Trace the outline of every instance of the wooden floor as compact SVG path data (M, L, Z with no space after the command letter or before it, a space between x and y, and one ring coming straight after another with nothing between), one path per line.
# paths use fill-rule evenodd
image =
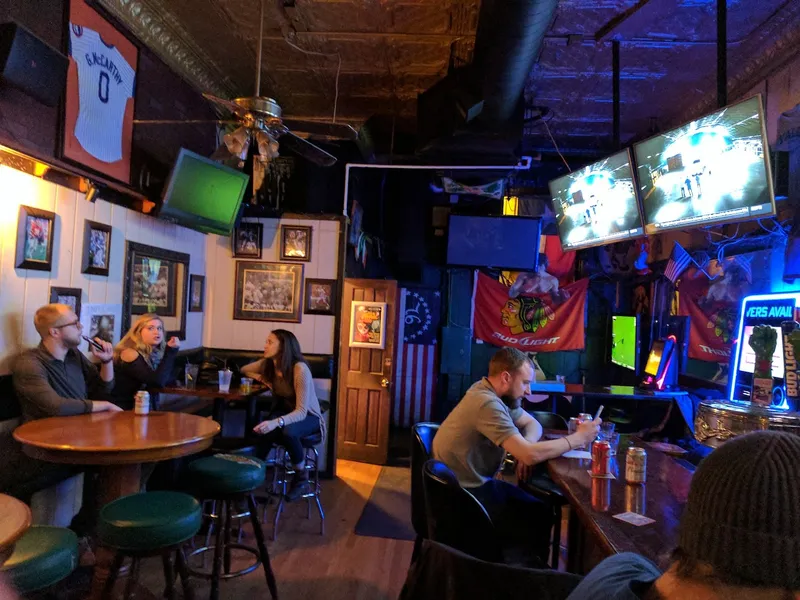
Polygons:
M277 580L280 598L284 600L391 600L397 599L405 579L413 547L413 542L379 538L355 536L354 529L381 470L380 466L339 460L337 464L337 479L323 482L322 501L326 516L326 531L324 536L319 536L319 519L314 507L310 520L306 519L306 501L290 505L281 517L278 541L268 541L268 548ZM220 598L258 600L269 598L263 572L261 568L249 574L222 583ZM157 600L164 589L160 559L149 559L142 567L141 583ZM198 600L208 597L209 583L192 577L193 586ZM243 544L255 546L250 526L246 525ZM150 600L147 593L139 593L136 600ZM270 524L263 526L268 539L272 530ZM268 515L270 519L274 507L270 507ZM180 585L176 587L180 598Z

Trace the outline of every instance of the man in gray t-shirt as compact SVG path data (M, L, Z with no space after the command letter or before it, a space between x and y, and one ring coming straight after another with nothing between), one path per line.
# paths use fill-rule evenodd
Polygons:
M518 460L518 475L525 480L534 465L591 442L598 434L600 419L580 425L577 432L557 440L539 441L542 435L542 426L519 406L522 396L529 393L534 373L532 362L524 353L512 348L503 348L494 355L489 364L489 375L473 385L441 425L433 441L433 457L443 462L454 472L462 486L467 489L483 504L501 535L524 538L534 531L534 546L542 559L546 559L551 515L540 502L514 485L494 478L501 466L507 451Z

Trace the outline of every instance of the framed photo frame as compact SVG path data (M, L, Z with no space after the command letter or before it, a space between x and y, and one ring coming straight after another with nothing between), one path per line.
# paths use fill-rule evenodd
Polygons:
M64 304L70 306L80 320L81 314L81 308L82 288L71 288L51 286L49 302L52 303Z
M236 261L235 290L233 320L293 322L301 322L301 316L303 265L245 261Z
M384 349L386 341L385 336L385 330L387 303L381 302L351 301L351 307L349 341L349 347L376 349Z
M175 267L171 261L157 258L152 256L138 255L133 265L132 281L131 314L142 314L154 312L164 316L175 316L176 312L175 299Z
M311 244L313 227L309 226L281 225L281 237L280 256L281 260L299 261L308 262L311 260Z
M263 224L255 222L242 222L239 227L235 228L231 237L233 256L236 257L261 259L262 255L263 241Z
M205 277L204 275L190 275L189 286L189 305L188 312L204 312L204 299Z
M315 315L334 315L337 309L338 289L338 281L331 279L314 279L310 278L305 280L305 286L304 313Z
M60 153L62 158L126 184L130 183L133 123L139 52L137 45L93 8L84 0L68 0L68 21L65 34L66 43L65 52L69 58L60 141Z
M84 334L93 339L97 337L113 345L120 341L127 329L123 332L121 313L122 309L121 304L101 304L87 303L84 307L83 313L81 316L81 322ZM84 346L86 350L88 354L88 347Z
M87 220L84 227L84 240L82 262L82 273L99 275L108 277L109 273L112 226Z
M17 235L16 259L15 264L16 268L20 268L47 271L51 271L54 235L56 216L54 212L44 210L26 206L20 206Z

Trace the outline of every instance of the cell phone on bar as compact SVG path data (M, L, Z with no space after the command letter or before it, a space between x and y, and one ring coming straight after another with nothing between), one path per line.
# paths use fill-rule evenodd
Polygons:
M89 345L97 350L102 352L104 350L102 346L92 339L84 335L80 336L86 341L87 341Z

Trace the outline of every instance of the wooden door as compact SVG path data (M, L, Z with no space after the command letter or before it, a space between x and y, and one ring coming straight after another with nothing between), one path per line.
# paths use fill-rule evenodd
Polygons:
M337 438L337 458L385 465L387 460L391 402L391 383L393 379L393 364L396 324L396 312L397 282L386 280L345 279L342 300L342 311L339 357L338 417ZM386 303L385 326L385 344L383 349L350 347L351 310L353 301Z

